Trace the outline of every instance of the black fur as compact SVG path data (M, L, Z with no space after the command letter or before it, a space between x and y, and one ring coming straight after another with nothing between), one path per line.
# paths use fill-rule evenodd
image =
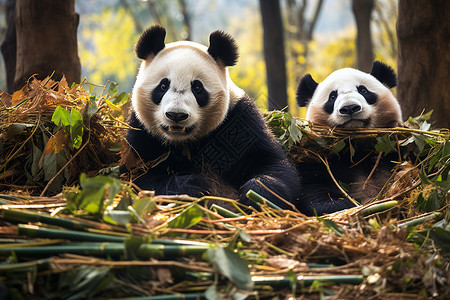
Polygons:
M213 179L239 190L239 201L246 205L254 205L245 196L247 191L251 189L283 208L291 208L271 194L255 181L258 179L274 192L290 202L295 203L296 197L300 194L298 177L295 169L291 164L278 142L270 133L255 104L249 98L243 98L230 110L223 123L209 134L195 142L184 143L180 145L174 145L168 144L149 133L139 121L133 112L130 119L130 126L144 130L128 130L127 140L144 161L153 161L169 152L169 156L134 182L143 189L155 190L157 194L186 194L197 197L210 194Z
M199 80L194 80L191 84L191 90L199 106L202 107L206 106L209 102L210 98L209 94L205 89L202 82Z
M364 97L368 104L372 105L375 104L378 98L377 94L370 91L365 87L365 86L361 85L357 87L358 92Z
M374 61L373 64L372 69L370 74L373 76L382 83L388 87L391 88L396 87L397 83L396 75L393 69L389 66L379 61Z
M152 100L155 104L159 105L163 97L168 90L170 86L170 82L167 78L163 78L158 85L152 92Z
M306 107L308 103L311 99L318 85L318 83L314 80L310 74L306 74L300 81L296 92L296 98L297 102L300 107Z
M376 196L386 182L390 175L391 170L395 164L391 162L396 160L396 152L382 157L374 174L368 184L366 189L362 191L362 184L374 167L377 156L375 152L369 155L374 147L373 141L364 139L359 141L352 140L352 145L356 151L351 159L349 148L345 151L344 150L338 155L330 155L327 157L330 168L333 175L340 184L346 184L343 189L350 188L346 192L358 201L364 204L370 199ZM301 183L299 200L297 206L300 211L307 215L315 215L315 212L320 215L350 208L355 206L341 191L333 181L329 173L323 163L310 158L305 158L305 160L297 165ZM355 166L352 162L359 162Z
M329 113L327 114L332 114L334 110L334 104L338 96L338 92L335 90L334 90L330 92L327 102L325 103L323 109L324 107L325 112Z
M209 40L211 41L207 51L215 60L219 60L226 66L232 66L236 64L238 57L238 47L235 41L232 36L222 31L215 31L210 34Z
M166 30L159 25L153 25L142 33L138 41L135 46L135 51L138 58L145 60L151 55L155 55L162 50L165 46L164 39L165 41Z

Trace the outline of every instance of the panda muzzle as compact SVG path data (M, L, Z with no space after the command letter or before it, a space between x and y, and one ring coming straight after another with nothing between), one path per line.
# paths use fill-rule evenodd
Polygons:
M168 129L168 131L180 133L185 133L186 131L186 127L176 126L169 126Z

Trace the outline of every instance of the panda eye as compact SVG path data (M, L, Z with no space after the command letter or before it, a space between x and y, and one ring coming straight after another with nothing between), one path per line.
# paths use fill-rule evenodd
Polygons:
M195 80L192 84L192 89L193 93L198 94L200 94L203 90L203 85L199 80Z
M162 79L159 85L159 89L164 92L167 91L170 85L170 83L168 79L167 78L163 78L165 79Z
M364 86L362 85L357 87L358 92L362 95L366 95L368 92L367 88Z
M329 95L329 99L327 100L334 102L336 100L337 96L337 91L332 91Z

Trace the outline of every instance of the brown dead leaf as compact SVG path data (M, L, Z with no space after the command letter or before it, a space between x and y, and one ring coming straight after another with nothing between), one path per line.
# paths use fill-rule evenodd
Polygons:
M62 150L66 148L70 145L69 137L63 129L60 129L56 134L51 136L48 141L45 147L44 154L45 155L52 153L58 153Z
M12 96L6 92L0 90L1 95L0 96L0 100L6 108L7 107L11 107L11 104Z

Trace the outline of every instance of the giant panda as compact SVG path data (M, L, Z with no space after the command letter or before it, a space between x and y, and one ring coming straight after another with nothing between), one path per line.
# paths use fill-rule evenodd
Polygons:
M306 120L312 123L341 128L367 128L394 127L402 125L402 114L400 105L390 89L396 86L396 75L392 68L382 62L374 61L370 74L351 68L346 68L335 71L318 84L310 74L306 74L300 81L297 89L296 96L299 106L307 106ZM375 164L375 160L365 157L370 150L374 150L373 139L361 139L352 142L352 146L357 149L352 157L349 151L327 159L334 177L339 181L350 185L349 195L364 202L376 196L391 175L392 164L389 157L383 157L366 188L362 190L362 184L368 176ZM307 159L297 164L301 182L300 202L299 206L301 211L309 215L329 213L355 206L343 194L332 180L323 163L315 160Z
M148 171L133 182L141 188L165 195L187 194L193 197L208 195L229 196L228 192L235 191L240 202L245 205L254 205L246 197L247 191L252 190L283 208L292 208L286 203L294 203L299 192L299 182L296 170L267 126L260 112L254 103L230 78L227 67L235 64L238 57L238 48L233 38L222 31L212 32L209 37L209 47L193 42L182 41L165 44L165 28L155 25L143 32L135 46L135 52L142 61L132 92L132 110L129 120L130 128L126 136L127 141L139 159L150 164ZM288 202L281 200L257 182L258 180L269 189Z

